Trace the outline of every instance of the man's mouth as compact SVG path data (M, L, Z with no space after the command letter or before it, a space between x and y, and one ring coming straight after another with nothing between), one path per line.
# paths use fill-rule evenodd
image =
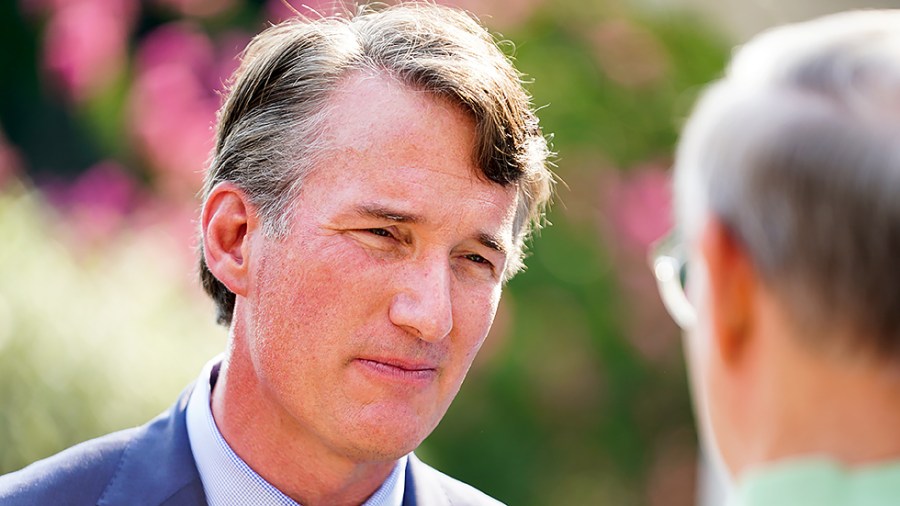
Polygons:
M437 375L437 365L432 363L393 357L367 357L355 359L359 364L370 373L385 378L400 381L417 383L430 381Z

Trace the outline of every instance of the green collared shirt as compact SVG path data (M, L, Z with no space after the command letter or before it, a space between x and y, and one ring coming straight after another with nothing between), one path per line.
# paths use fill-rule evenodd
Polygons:
M900 461L892 461L861 467L847 468L833 460L808 458L786 461L748 472L739 482L730 506L900 506Z

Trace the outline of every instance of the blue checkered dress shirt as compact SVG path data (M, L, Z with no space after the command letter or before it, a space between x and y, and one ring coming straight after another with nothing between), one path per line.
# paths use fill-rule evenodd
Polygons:
M230 506L244 504L252 504L256 506L301 506L255 472L232 450L219 431L213 419L210 407L210 376L217 371L223 357L219 356L209 362L203 369L189 400L186 417L187 430L191 447L207 499L210 506ZM362 506L401 506L405 485L405 473L408 456L399 459L392 472L383 484Z

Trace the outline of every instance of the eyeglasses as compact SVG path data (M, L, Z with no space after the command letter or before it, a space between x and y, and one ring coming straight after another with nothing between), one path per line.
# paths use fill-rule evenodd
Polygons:
M697 319L696 311L687 298L685 290L687 278L687 253L685 245L676 234L671 233L662 239L651 249L650 264L655 276L662 301L671 316L681 328L686 329L693 327Z

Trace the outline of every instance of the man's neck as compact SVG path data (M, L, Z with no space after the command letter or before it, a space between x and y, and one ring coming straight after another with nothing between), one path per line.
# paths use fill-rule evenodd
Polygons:
M278 405L272 402L246 361L236 359L232 352L222 366L211 397L211 409L218 429L231 448L250 468L283 493L304 506L336 505L357 506L364 503L381 485L391 472L396 462L361 463L340 455L318 441Z
M889 460L900 459L900 385L900 379L884 365L864 361L849 363L850 359L813 357L793 366L789 378L779 378L784 382L777 401L778 408L771 411L772 416L760 421L758 445L751 449L750 465L759 465L792 457L825 455L847 466L859 466Z

